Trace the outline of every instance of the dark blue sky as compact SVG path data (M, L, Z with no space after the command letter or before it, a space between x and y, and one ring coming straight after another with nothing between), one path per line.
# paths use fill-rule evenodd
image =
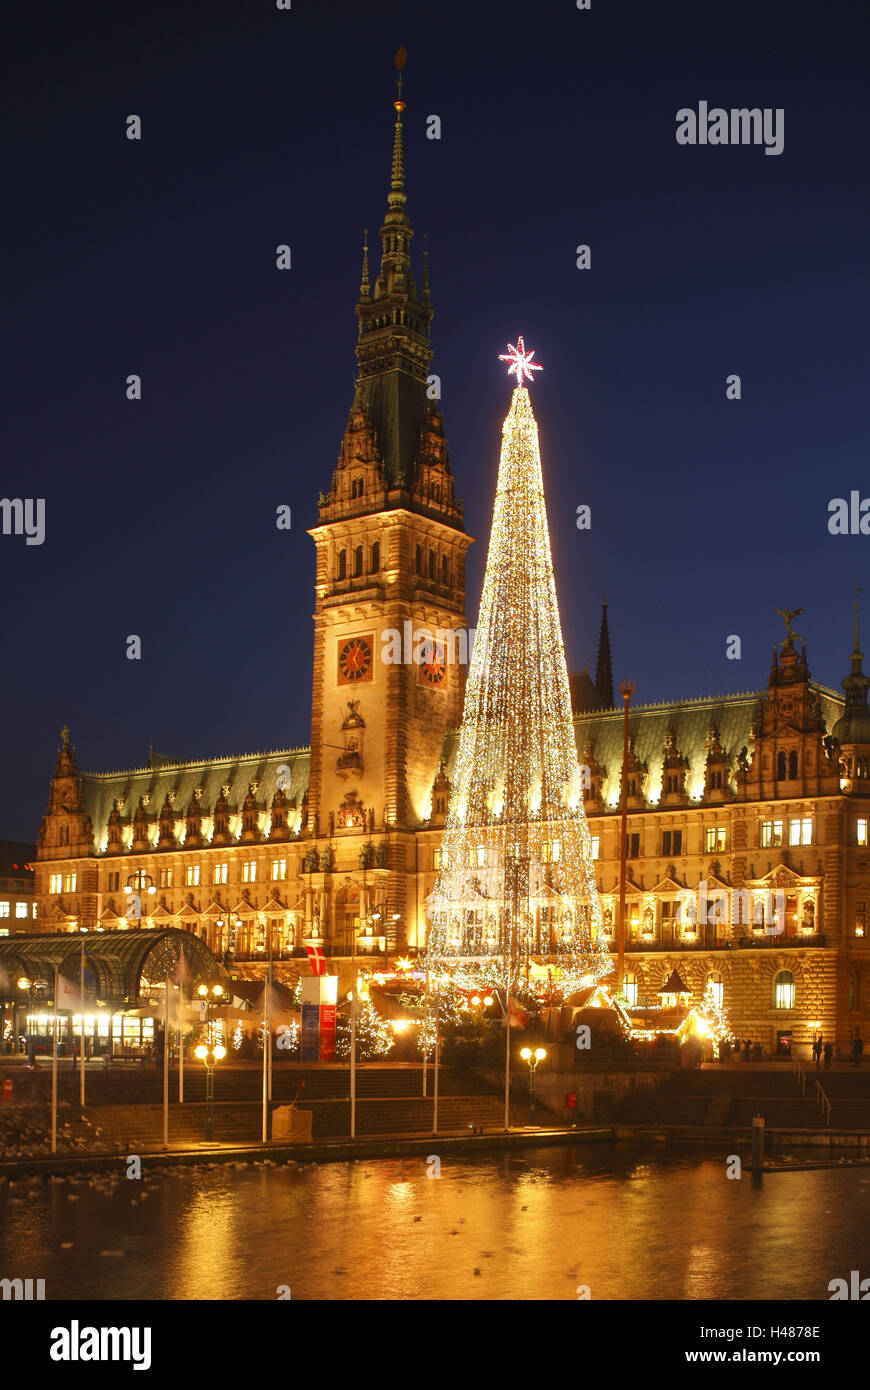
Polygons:
M454 471L471 533L469 617L475 621L509 381L496 355L521 332L546 368L533 386L569 667L594 659L602 592L608 594L616 682L631 675L643 702L760 686L782 625L773 608L806 606L797 622L815 677L836 685L848 669L854 581L866 581L868 537L830 537L827 500L870 488L867 459L868 21L855 3L591 3L393 3L339 4L299 0L285 13L262 1L159 4L20 6L6 47L4 495L46 498L46 543L0 536L0 573L7 617L0 734L0 835L35 836L62 723L70 723L82 767L103 769L141 764L149 745L184 758L307 743L309 726L313 544L317 489L328 486L351 400L362 228L375 235L385 210L391 143L394 50L407 47L407 189L418 258L424 230L430 234L435 356ZM758 147L678 147L675 113L704 99L712 105L785 108L785 152L773 158ZM142 374L144 400L125 400L125 377ZM127 114L142 116L142 142L124 139ZM292 246L293 271L275 270L277 244ZM743 400L725 400L725 377L741 374ZM743 661L725 660L727 635L743 637ZM274 528L279 503L293 507L293 531ZM144 660L125 660L125 638L140 634ZM576 531L578 504L592 505L592 532ZM592 245L592 270L575 269L577 244ZM426 140L426 116L441 116L442 140Z

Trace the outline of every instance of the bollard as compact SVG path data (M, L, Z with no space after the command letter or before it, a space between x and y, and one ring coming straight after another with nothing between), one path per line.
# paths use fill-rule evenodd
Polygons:
M765 1120L763 1116L755 1115L752 1121L752 1172L762 1172L764 1164L764 1150Z
M0 1097L3 1103L11 1103L13 1099L13 1083L11 1079L7 1077L3 1081L0 1087Z

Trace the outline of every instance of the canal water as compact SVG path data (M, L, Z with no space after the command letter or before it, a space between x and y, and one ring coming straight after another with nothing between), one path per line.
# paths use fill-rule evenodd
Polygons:
M659 1148L593 1144L440 1158L440 1167L424 1158L282 1165L219 1165L146 1174L141 1181L105 1175L58 1180L24 1179L0 1187L0 1278L44 1278L47 1299L112 1299L267 1300L283 1295L298 1300L575 1300L584 1286L593 1300L634 1299L827 1300L829 1281L857 1269L869 1277L870 1168L846 1166L728 1179L725 1157L667 1155Z

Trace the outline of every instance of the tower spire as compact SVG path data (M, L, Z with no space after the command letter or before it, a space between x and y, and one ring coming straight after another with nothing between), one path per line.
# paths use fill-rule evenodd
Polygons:
M614 707L613 684L610 640L609 635L606 594L602 603L602 610L595 683L602 707L609 709Z
M360 293L361 300L370 300L369 268L368 255L368 230L364 229L363 260Z
M410 246L414 234L406 210L403 113L406 107L404 96L404 69L408 54L400 47L393 60L397 72L391 168L386 213L379 234L381 242L380 266L373 284L369 278L367 252L365 248L360 296L356 309L360 327L356 353L359 366L355 404L363 409L375 433L388 489L408 490L413 480L415 454L421 434L431 415L431 400L427 395L429 366L431 361L430 326L433 312L427 288L419 295L411 264Z

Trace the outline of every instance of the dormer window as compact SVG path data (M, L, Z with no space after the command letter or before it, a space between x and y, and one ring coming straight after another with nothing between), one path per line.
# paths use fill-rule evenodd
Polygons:
M359 477L352 480L352 484L351 495L353 499L362 498L364 491L364 482L363 478Z

